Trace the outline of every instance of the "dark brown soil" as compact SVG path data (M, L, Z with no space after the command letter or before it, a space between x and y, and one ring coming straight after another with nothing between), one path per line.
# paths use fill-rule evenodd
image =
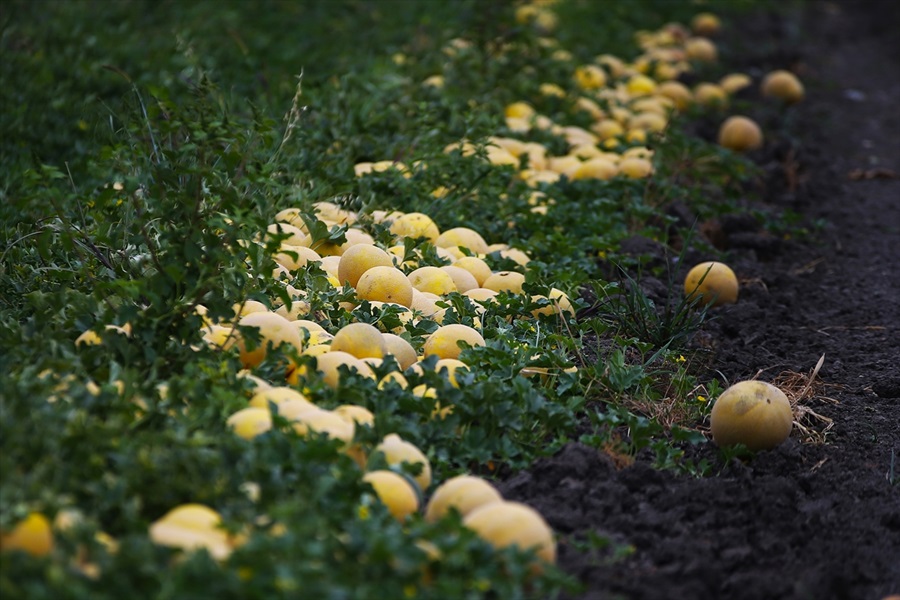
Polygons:
M716 461L713 477L699 478L654 470L641 456L630 468L618 469L606 454L575 443L501 484L504 496L536 506L561 537L559 564L585 584L578 598L691 599L880 599L900 591L900 273L900 178L900 137L900 2L848 2L838 3L809 2L793 15L761 15L731 23L741 34L720 42L728 62L757 76L772 68L794 68L807 84L807 101L787 111L755 114L767 129L767 145L756 157L767 174L763 207L801 212L809 223L824 223L810 240L774 242L739 218L723 223L724 242L743 287L738 304L718 310L702 333L715 350L714 366L729 382L754 377L769 380L786 371L808 373L822 355L827 356L818 378L828 386L808 406L834 421L822 444L804 443L798 432L777 449L726 464L711 443L692 451ZM590 549L590 533L613 542L606 548Z

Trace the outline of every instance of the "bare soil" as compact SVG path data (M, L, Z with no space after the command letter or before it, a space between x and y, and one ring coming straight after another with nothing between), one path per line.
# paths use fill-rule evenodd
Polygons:
M732 382L757 376L770 381L787 372L808 373L825 354L815 394L804 404L833 423L807 421L825 442L811 443L799 429L777 449L726 464L712 443L687 451L715 462L714 475L700 478L652 469L648 456L623 469L601 451L576 443L501 483L504 496L534 505L561 536L560 566L585 584L579 599L880 599L900 592L900 234L900 4L885 1L808 2L789 15L765 13L731 23L739 34L719 42L726 61L757 77L774 68L793 68L807 84L807 100L783 112L760 107L757 117L767 133L766 147L753 155L766 175L759 207L769 211L799 211L808 223L821 225L810 238L789 241L766 233L755 219L739 216L721 221L715 235L743 284L739 303L719 309L697 339L715 355L708 376ZM604 549L574 542L588 540L591 533L612 543ZM713 137L715 128L698 123L697 135ZM690 262L715 258L695 252Z

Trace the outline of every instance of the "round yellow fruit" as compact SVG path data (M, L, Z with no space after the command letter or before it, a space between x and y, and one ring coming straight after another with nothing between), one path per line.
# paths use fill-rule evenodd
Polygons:
M407 276L413 288L421 292L427 292L441 296L457 290L452 278L449 274L437 267L431 266L425 266L416 269Z
M235 303L232 308L236 318L240 318L256 312L268 312L268 307L260 301L248 300L241 303Z
M799 102L804 98L805 92L803 85L797 77L791 72L784 70L778 70L768 74L763 80L761 85L761 89L763 96L775 98L783 101L789 104L793 104Z
M88 330L79 335L75 342L76 347L80 345L102 345L102 338L97 333L92 330ZM127 324L124 326L110 325L106 325L105 330L112 331L130 338L131 332L131 326Z
M723 77L718 84L729 94L734 94L743 89L747 88L752 84L752 80L748 75L741 73L733 73Z
M372 300L369 301L372 308L372 314L378 316L378 320L376 323L383 331L401 334L406 330L406 325L414 320L413 310L397 303L389 303ZM399 324L389 329L388 325L385 321L385 315L390 312L399 319Z
M575 311L567 295L557 288L552 288L548 297L542 296L532 296L532 300L542 299L546 299L550 301L549 305L532 311L532 315L536 318L540 315L549 315L560 314L564 312L574 316Z
M486 345L483 336L473 328L462 324L450 324L437 328L427 339L423 348L424 357L435 355L439 358L458 358L463 349L458 345L462 342L473 347Z
M361 406L349 404L336 407L332 412L343 419L356 425L373 426L375 418L372 412Z
M395 359L403 371L417 361L417 353L411 344L405 339L393 333L383 333L382 335L385 343L386 355L392 355Z
M495 299L498 294L497 291L485 288L475 288L462 294L472 300L476 305L482 307L478 314L483 314L485 304L489 304L496 301Z
M638 131L659 133L665 129L668 123L668 118L655 112L647 111L645 112L637 113L630 119L628 124L630 131Z
M440 232L437 226L430 217L422 213L412 212L398 217L390 224L390 232L399 237L419 238L423 237L434 244L440 234Z
M383 336L379 330L371 324L359 322L346 325L337 331L331 343L331 350L346 352L358 358L383 358L386 350Z
M211 347L222 350L228 350L236 344L238 333L232 326L211 325L207 327L203 336L203 340Z
M341 416L331 411L314 407L311 409L302 411L291 419L295 431L302 436L307 436L312 432L323 434L330 438L342 441L345 445L349 446L353 440L355 433L355 424L353 420L347 420Z
M507 248L502 248L498 250L501 257L509 259L521 266L527 265L531 259L526 252L518 248L509 247Z
M432 320L438 323L442 322L445 310L436 304L441 299L438 295L427 292L422 292L414 290L413 300L411 308L416 318L424 318Z
M238 321L238 325L245 327L253 327L259 329L259 343L253 348L251 343L246 342L243 335L239 336L237 343L240 353L241 362L245 368L253 368L260 364L266 357L268 346L275 348L285 344L292 346L299 352L304 345L298 329L291 322L276 313L267 311L251 313L243 317Z
M497 146L506 150L515 157L519 157L525 150L525 143L517 139L504 137L492 136L487 139L491 145ZM435 244L436 246L455 245L460 245L452 241L447 240L447 234L453 231L452 229L441 233ZM466 230L464 235L468 236L470 232L474 233L479 236L481 235L468 228L455 228ZM456 235L454 232L450 235Z
M152 542L159 545L178 548L189 551L204 548L215 558L221 560L227 558L232 549L227 532L221 528L221 517L217 512L206 506L199 504L186 504L174 508L150 526L149 535Z
M631 77L626 84L626 89L629 94L633 96L640 96L653 94L657 90L657 85L655 81L649 77L639 74Z
M684 288L686 296L690 299L696 296L700 298L701 302L714 307L737 302L739 285L735 274L731 268L720 262L711 261L698 264L689 271L685 279Z
M312 344L316 343L313 340L315 334L327 334L327 331L320 325L314 321L301 319L292 322L295 327L301 333L301 337L308 340Z
M516 546L523 550L534 549L538 558L546 563L554 564L556 560L556 545L552 531L543 518L536 510L524 504L506 501L487 503L475 509L465 517L463 524L497 549Z
M790 436L793 420L791 404L783 392L775 386L761 381L745 381L734 384L724 391L715 402L710 415L711 429L714 441L720 448L741 444L754 451L772 449L784 441Z
M539 87L539 91L543 96L552 97L564 98L566 94L565 90L557 84L551 83L542 83Z
M378 383L378 389L383 390L392 385L396 385L403 389L408 389L409 385L408 381L404 375L399 371L391 371L384 376Z
M471 289L477 288L480 284L470 272L461 267L453 265L438 267L450 276L453 281L456 291L463 293Z
M384 504L395 518L402 521L419 510L419 500L415 489L404 477L392 471L386 470L377 470L364 474L363 480L371 485L380 501Z
M481 287L498 292L505 292L513 294L522 293L522 287L525 282L525 276L520 273L512 271L500 271L493 274L484 281Z
M758 125L752 120L746 117L736 115L730 117L721 125L718 135L718 141L721 146L737 152L744 152L759 149L763 144L763 135Z
M459 369L468 370L468 365L457 359L449 358L442 358L437 361L434 368L436 373L441 373L446 372L448 380L454 387L459 388L459 384L456 377L456 371Z
M505 108L505 117L510 118L516 118L529 119L536 115L535 110L530 104L524 102L513 102Z
M294 388L283 386L278 386L257 392L250 400L249 406L268 409L271 403L278 405L288 400L298 400L312 404L303 394Z
M639 179L649 177L653 172L653 166L649 159L634 157L629 157L623 159L619 164L619 169L620 173L631 179Z
M270 224L267 228L267 238L271 239L277 236L281 238L281 244L286 244L292 246L309 246L309 238L297 227L288 223L281 222Z
M694 90L694 100L703 107L723 108L728 106L728 97L727 93L720 85L707 82L704 82L697 85Z
M528 158L528 164L529 168L539 170L545 169L547 165L547 148L541 144L534 142L526 142L524 145L524 153Z
M693 100L693 95L689 88L682 83L677 81L667 81L659 85L658 93L664 97L671 99L678 110L684 110L690 105Z
M467 248L473 253L478 254L482 254L487 252L488 244L478 232L466 227L457 227L445 231L439 235L435 242L436 246L444 248L458 247Z
M374 378L374 374L369 366L362 360L346 352L332 350L316 356L316 370L327 385L333 389L337 389L341 375L340 370L341 366L345 366L351 371L355 370L363 376ZM306 369L301 368L293 370L288 380L291 385L296 384L299 376L306 375Z
M714 43L708 39L703 37L689 38L685 43L685 51L689 59L698 61L711 63L716 61L718 56L717 49Z
M43 514L34 512L15 525L10 532L0 532L0 552L19 550L36 557L46 556L53 551L54 543L50 522Z
M387 252L376 246L367 244L357 244L347 249L339 258L337 277L341 284L348 283L355 289L361 276L370 268L380 266L393 267L392 257Z
M582 163L574 173L572 177L576 180L585 179L593 179L608 180L614 177L618 174L619 170L618 166L613 162L607 158L602 156L591 158Z
M425 519L430 522L438 521L454 507L463 518L479 507L490 503L503 501L502 496L496 488L486 480L480 477L469 475L461 475L447 480L436 488L427 505L425 513Z
M591 130L602 140L613 138L623 135L625 130L619 122L613 119L602 119L597 121L591 126Z
M283 317L289 321L293 322L307 315L311 312L311 307L310 303L300 298L306 295L305 291L297 291L300 293L292 293L288 290L292 297L290 308L285 304L283 304L274 310L275 313Z
M255 406L239 410L228 418L227 424L238 436L249 440L270 430L272 426L272 421L269 409Z
M253 374L246 370L242 370L237 373L236 376L239 380L249 382L250 386L250 390L255 394L271 389L274 387L267 381Z
M298 246L282 244L278 252L272 256L275 262L282 266L290 271L295 271L300 269L312 262L320 261L321 257L320 253L306 246Z
M562 175L572 178L581 165L581 161L578 157L569 155L554 157L550 157L548 164L549 169Z
M412 465L421 464L420 473L413 478L422 490L427 490L431 483L432 475L430 462L421 450L411 443L404 440L397 434L388 434L372 452L382 452L389 466L399 466L405 463Z
M395 267L385 266L378 266L369 269L361 276L356 287L357 297L361 300L365 300L397 303L407 308L411 308L413 297L413 285L403 272Z
M721 21L716 15L708 12L696 14L691 21L691 28L695 34L703 36L711 36L717 34L721 28Z
M347 210L332 202L326 201L319 201L312 205L315 210L317 216L320 220L327 221L337 224L353 223L357 220L357 215L351 211Z
M577 67L574 74L574 79L579 88L586 90L596 90L606 85L607 78L604 70L598 66L589 64Z
M314 404L305 399L295 398L284 400L276 405L275 410L279 416L289 421L298 421L302 415L307 412L321 409Z

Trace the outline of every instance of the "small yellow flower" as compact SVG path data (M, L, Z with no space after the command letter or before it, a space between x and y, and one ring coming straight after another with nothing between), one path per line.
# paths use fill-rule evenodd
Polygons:
M708 399L705 397L701 395L698 395L697 397L697 401L701 403L706 403Z
M684 363L686 360L684 356L683 355L679 355L675 360L679 363Z
M370 515L368 506L360 505L358 509L358 516L360 520L367 520Z

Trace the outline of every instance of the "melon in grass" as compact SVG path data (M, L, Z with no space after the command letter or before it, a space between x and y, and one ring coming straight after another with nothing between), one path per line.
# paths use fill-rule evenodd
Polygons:
M733 270L723 262L709 261L694 266L688 273L685 279L684 286L685 295L689 300L697 298L703 303L713 307L735 303L738 297L739 285L737 278Z

